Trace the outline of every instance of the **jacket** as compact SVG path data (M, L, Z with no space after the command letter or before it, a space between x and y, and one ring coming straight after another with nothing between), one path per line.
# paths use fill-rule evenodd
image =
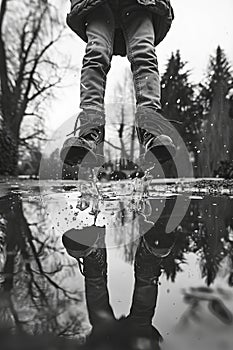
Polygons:
M157 46L164 38L168 32L171 26L172 21L174 18L174 12L169 0L137 0L138 4L147 8L152 12L153 23L156 35L155 36L155 46ZM97 7L107 2L107 0L71 0L71 10L67 17L67 23L70 28L82 39L87 43L86 28L86 21L87 15L91 12ZM113 55L117 55L126 56L126 49L124 37L122 32L123 31L119 30L115 32Z

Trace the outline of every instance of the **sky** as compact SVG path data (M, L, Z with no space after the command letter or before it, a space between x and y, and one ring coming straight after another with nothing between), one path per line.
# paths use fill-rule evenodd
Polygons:
M233 63L233 27L232 23L233 13L233 0L171 0L172 5L175 13L175 18L168 34L162 43L157 46L157 52L160 74L164 72L166 65L171 53L179 49L183 60L188 62L187 67L191 72L190 77L191 81L198 83L203 79L208 63L210 54L213 54L219 44L224 50L229 60ZM85 50L85 43L68 29L67 33L71 34L61 42L60 51L70 58L73 66L77 68L77 72L73 72L68 76L64 82L64 88L60 90L57 97L51 105L46 123L50 130L54 130L58 127L66 120L79 111L79 95L80 71ZM112 66L107 79L107 85L106 96L110 95L117 80L121 78L123 71L129 64L126 58L115 56L112 62ZM69 11L70 2L66 1L63 6L64 20L67 12Z

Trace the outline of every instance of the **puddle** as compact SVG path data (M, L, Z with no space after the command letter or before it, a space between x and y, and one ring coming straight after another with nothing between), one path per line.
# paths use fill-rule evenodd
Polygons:
M160 349L232 349L233 305L233 200L231 189L220 189L197 186L190 182L177 184L152 182L146 197L140 186L135 193L132 185L119 183L101 192L100 196L94 192L91 184L75 182L53 182L14 181L0 184L0 325L32 334L52 333L63 337L74 338L82 341L91 329L89 318L99 317L98 301L103 303L103 296L99 296L97 289L99 282L93 286L86 302L84 275L80 274L78 261L69 255L78 254L77 244L96 249L107 248L108 277L108 290L110 303L102 307L104 311L110 314L114 311L115 318L130 314L133 320L143 314L139 322L151 319L148 313L140 314L139 309L145 310L147 306L154 315L152 321L153 327L159 331L164 340ZM134 277L136 260L138 277L146 280L146 294L136 285ZM159 278L157 304L153 306L153 301L157 292L155 287L158 275L155 264L161 267L162 274ZM145 261L140 260L139 254L143 249L143 243L149 252ZM98 266L94 264L88 270L92 277L98 272ZM106 283L103 290L106 294ZM65 232L68 238L64 239ZM175 210L177 204L179 210Z

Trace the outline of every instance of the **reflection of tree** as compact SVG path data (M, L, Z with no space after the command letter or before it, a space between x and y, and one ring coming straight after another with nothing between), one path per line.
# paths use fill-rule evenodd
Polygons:
M233 220L232 216L233 208L233 204L231 200L224 197L211 197L209 196L201 200L193 200L185 217L178 228L172 233L176 236L175 240L176 242L171 252L167 257L163 258L162 264L163 270L167 278L174 282L178 273L182 271L182 266L186 261L187 253L195 253L200 259L200 268L202 277L206 279L207 286L213 283L224 262L225 273L228 275L228 282L230 286L233 285ZM126 260L132 262L135 245L129 244L125 250ZM153 214L150 219L153 220ZM161 234L164 232L162 228ZM165 226L164 233L165 235Z
M232 232L233 223L232 214L233 205L231 201L225 198L206 197L202 200L192 202L186 216L181 224L178 239L171 255L165 259L163 264L166 275L174 281L177 273L181 270L180 264L185 263L185 253L196 253L200 258L200 266L202 277L206 279L207 286L213 283L223 262L227 257L229 272L229 283L231 286L233 253L233 241L230 232Z
M192 236L197 249L201 257L200 267L201 267L202 276L205 277L208 285L214 282L222 262L225 257L229 257L232 253L229 249L227 244L228 238L228 227L233 225L232 218L232 205L231 201L223 198L208 197L199 202L199 229L197 233Z
M21 199L18 195L1 198L1 213L4 217L6 222L6 233L5 242L7 254L3 272L3 276L4 280L1 285L0 291L1 297L0 311L1 323L20 330L24 330L31 333L52 332L59 335L76 334L80 327L80 318L72 310L80 300L76 290L69 289L63 282L68 276L73 274L73 266L69 261L65 261L63 253L58 247L58 243L56 238L46 235L45 219L42 214L39 221L29 224L24 215L27 211L23 207ZM38 203L36 208L35 203L31 203L30 216L33 214L31 209L35 209L38 214Z
M179 234L176 242L175 246L170 254L165 258L163 260L162 266L165 274L166 274L167 279L171 279L172 282L174 282L177 275L177 273L182 272L182 264L184 264L186 260L185 259L184 252L186 252L188 248L189 244L189 240L188 239L185 235Z

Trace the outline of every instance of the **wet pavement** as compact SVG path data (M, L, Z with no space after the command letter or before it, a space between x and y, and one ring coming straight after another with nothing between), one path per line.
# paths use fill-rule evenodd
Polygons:
M152 322L154 329L158 330L164 339L160 349L213 349L232 349L233 305L233 196L231 187L223 186L223 183L209 187L194 181L158 181L144 182L137 179L133 181L121 181L95 184L84 181L5 181L0 184L0 324L12 329L25 330L31 334L52 333L63 337L76 338L82 341L91 329L88 314L94 315L96 311L90 312L91 298L98 300L98 293L88 297L85 293L85 280L79 269L78 261L73 257L75 249L64 247L64 234L69 232L69 239L74 239L73 234L92 227L92 234L78 236L78 243L86 246L95 247L96 240L92 238L96 231L103 233L98 248L107 248L109 304L105 307L111 307L115 318L130 314L136 319L141 305L146 305L154 311ZM151 286L146 292L147 300L141 301L143 295L135 282L135 271L142 280L150 280ZM140 259L142 236L151 249L146 266ZM156 304L148 304L153 283L157 289L153 289L158 295ZM161 277L151 266L156 263L158 258L162 273ZM148 315L139 316L144 321ZM158 289L155 283L159 277Z

